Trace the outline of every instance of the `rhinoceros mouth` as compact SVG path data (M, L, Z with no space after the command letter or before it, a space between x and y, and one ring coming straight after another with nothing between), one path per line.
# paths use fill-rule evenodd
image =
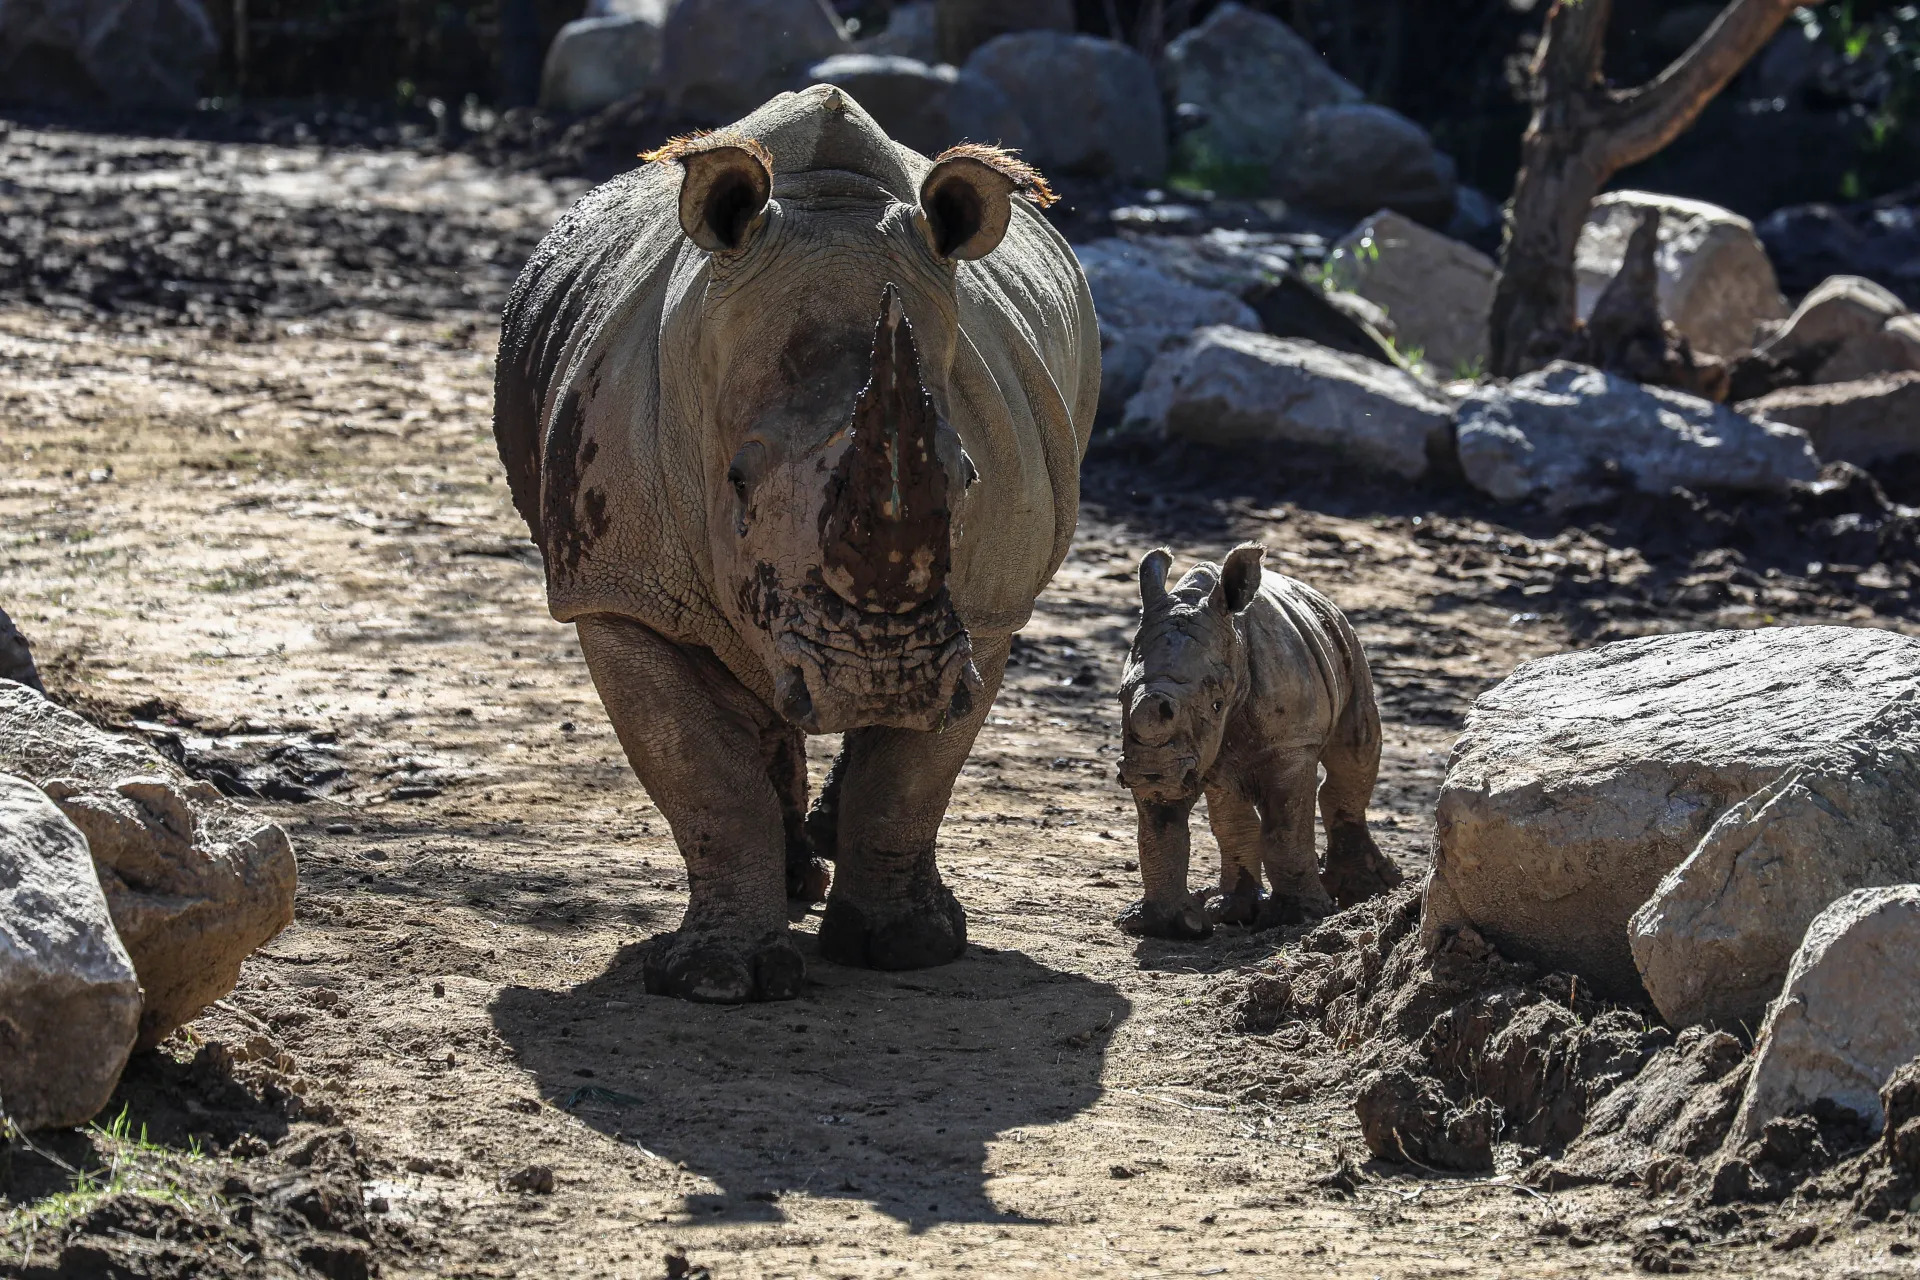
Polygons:
M784 597L782 611L766 621L781 665L775 680L775 705L785 720L810 733L833 733L872 725L936 732L971 713L985 687L973 659L970 637L945 588L908 612L888 613L861 610L817 579Z

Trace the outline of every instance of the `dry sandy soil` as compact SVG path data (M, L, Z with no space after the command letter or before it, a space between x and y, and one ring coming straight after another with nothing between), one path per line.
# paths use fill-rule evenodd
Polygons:
M293 834L302 868L296 923L251 961L232 998L129 1072L121 1097L166 1158L201 1143L184 1184L227 1196L311 1134L346 1128L363 1197L330 1224L359 1224L371 1247L299 1256L186 1239L144 1273L420 1276L991 1276L1597 1276L1632 1273L1637 1243L1674 1235L1671 1203L1605 1187L1543 1195L1507 1177L1447 1177L1365 1161L1339 1062L1302 1065L1273 1041L1228 1030L1222 978L1290 940L1226 929L1203 945L1131 941L1111 921L1137 893L1130 800L1116 784L1116 688L1141 552L1164 541L1186 562L1251 537L1350 611L1383 687L1387 749L1371 819L1382 845L1411 877L1425 864L1431 805L1463 709L1518 661L1598 637L1656 629L1823 618L1902 627L1906 593L1730 564L1707 543L1653 556L1617 532L1514 525L1445 493L1379 491L1329 473L1180 461L1163 475L1118 447L1096 451L1076 546L1037 609L944 825L942 867L969 914L969 954L944 969L885 975L812 961L803 998L780 1005L717 1009L644 995L635 944L677 923L686 885L668 830L623 760L568 629L546 618L539 563L510 507L489 434L492 316L518 260L569 192L451 160L126 139L13 128L0 200L17 251L27 222L56 228L0 273L0 599L34 640L55 696L282 797L255 801ZM1905 1225L1855 1227L1836 1209L1807 1248L1779 1253L1777 1224L1700 1242L1687 1265L1703 1275L1913 1275ZM138 234L191 266L193 310L156 287L115 302L148 268L107 260ZM15 1219L0 1270L44 1275L58 1232ZM311 296L266 277L237 292L222 262L297 262ZM370 244L366 227L401 227L391 262L314 260ZM510 1186L529 1165L551 1169L550 1191ZM1196 880L1213 847L1196 827ZM411 244L452 246L437 266ZM816 785L832 743L814 743Z

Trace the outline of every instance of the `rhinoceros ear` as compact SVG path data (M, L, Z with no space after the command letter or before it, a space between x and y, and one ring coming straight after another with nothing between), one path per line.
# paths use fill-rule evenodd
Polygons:
M1139 581L1142 606L1151 606L1167 596L1166 579L1172 563L1171 552L1165 548L1156 548L1145 555L1139 565Z
M715 252L738 249L771 196L771 156L757 140L729 131L676 139L642 157L651 162L677 162L683 170L679 199L679 219L685 235L700 247Z
M1265 550L1260 544L1246 543L1236 547L1227 556L1219 581L1212 598L1214 603L1230 613L1240 613L1257 597L1263 581L1263 565Z
M1057 199L1039 172L1010 152L980 144L965 143L943 151L920 188L920 208L928 227L936 254L947 260L972 260L984 257L998 247L1011 221L1011 201L1016 194L1044 208Z

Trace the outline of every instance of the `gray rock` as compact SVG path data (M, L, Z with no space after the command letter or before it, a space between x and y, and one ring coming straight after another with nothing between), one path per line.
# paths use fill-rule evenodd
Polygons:
M864 53L837 55L813 66L806 74L809 82L833 84L846 90L896 140L930 157L962 140L987 141L1024 151L1029 146L1024 124L999 86L984 77L946 64L931 65L903 57Z
M782 90L797 86L806 67L851 48L844 31L824 0L675 0L662 29L658 84L670 106L688 114L726 123L745 115Z
M1824 361L1850 341L1878 333L1887 322L1907 310L1896 294L1860 276L1842 275L1830 277L1809 293L1776 332L1756 349L1762 354L1780 362Z
M1662 214L1657 254L1661 310L1699 352L1729 360L1751 350L1763 324L1788 315L1770 259L1749 221L1713 204L1640 191L1617 191L1596 198L1582 229L1576 252L1579 316L1588 317L1602 292L1620 269L1627 243L1642 211L1654 208Z
M1906 314L1892 317L1876 331L1856 336L1843 343L1815 372L1815 381L1824 383L1852 381L1884 374L1920 371L1920 316Z
M141 994L133 965L115 932L84 837L35 786L11 775L0 774L0 1113L25 1130L83 1125L107 1103L133 1046L141 1012Z
M1827 758L1796 767L1730 808L1631 919L1629 940L1642 981L1665 1020L1675 1027L1707 1022L1729 1027L1759 1025L1812 921L1829 903L1854 889L1920 881L1920 849L1912 838L1920 828L1920 702L1911 693L1894 699Z
M1497 251L1504 226L1504 211L1500 203L1482 191L1463 184L1456 188L1454 211L1444 230L1449 237L1489 252Z
M233 989L243 960L291 922L296 875L294 854L285 832L224 797L209 783L191 780L147 746L107 733L20 685L0 681L0 768L37 784L86 837L116 929L137 970L145 996L138 1045L148 1048Z
M41 106L101 105L189 108L196 103L200 81L219 53L219 40L201 0L0 0L0 101Z
M1456 426L1457 455L1468 482L1496 499L1512 503L1535 495L1556 512L1604 500L1622 483L1645 493L1665 493L1676 487L1781 492L1790 482L1814 480L1820 463L1803 430L1776 422L1751 418L1701 398L1667 388L1647 387L1585 366L1560 361L1505 385L1477 387L1460 406Z
M540 104L544 108L575 112L595 110L645 90L655 77L660 54L660 36L667 6L663 1L654 5L655 11L583 18L562 26L548 50L542 73Z
M1431 137L1418 124L1385 107L1369 103L1324 105L1308 111L1299 123L1293 152L1282 172L1281 195L1299 204L1349 215L1385 207L1444 222L1454 208L1456 183L1454 162L1434 148Z
M1865 466L1920 454L1920 372L1908 372L1833 383L1782 389L1739 406L1742 413L1791 425L1805 432L1822 460L1845 461Z
M1769 1121L1828 1101L1862 1116L1877 1133L1885 1123L1880 1090L1894 1072L1920 1055L1920 884L1859 889L1832 903L1813 921L1791 963L1783 989L1770 1008L1755 1045L1754 1063L1728 1145L1753 1141Z
M1196 329L1217 323L1258 330L1259 316L1227 290L1194 284L1172 273L1153 246L1120 239L1105 239L1077 246L1074 250L1086 275L1100 325L1102 348L1101 413L1118 413L1142 385L1152 364L1168 347L1183 343Z
M1865 738L1888 701L1920 689L1920 640L1880 630L1827 626L1708 632L1627 640L1527 662L1475 702L1449 761L1437 806L1434 865L1424 893L1422 934L1436 943L1447 928L1468 923L1512 957L1575 973L1604 993L1633 998L1643 990L1628 942L1629 920L1729 809L1793 769Z
M38 672L27 640L4 610L0 608L0 680L9 680L26 686L37 691L44 692L44 687Z
M975 50L1001 35L1036 30L1071 32L1075 29L1074 0L938 0L934 7L939 56L950 63L963 63Z
M1484 367L1487 356L1491 305L1499 273L1495 262L1468 246L1430 230L1391 210L1382 210L1361 222L1335 245L1326 270L1341 289L1350 291L1380 306L1392 320L1402 351L1420 350L1428 367L1443 378Z
M931 64L938 63L941 57L937 29L936 6L933 0L911 0L895 4L888 13L888 23L884 30L854 42L855 52L889 56L900 56Z
M1143 185L1160 183L1167 169L1166 125L1152 64L1136 50L1109 40L1054 31L1024 31L997 37L975 50L964 69L992 81L1003 91L1026 126L1030 143L1026 157L1044 171L1102 178Z
M1426 387L1402 370L1302 340L1277 338L1226 325L1199 329L1186 344L1163 353L1154 364L1140 393L1126 406L1124 428L1217 445L1283 441L1328 450L1363 468L1411 479L1425 475L1432 454L1443 448L1450 411Z
M1279 194L1297 149L1302 119L1316 107L1363 103L1365 94L1333 70L1313 47L1280 20L1229 0L1215 8L1202 23L1170 42L1162 62L1170 99L1177 106L1190 106L1201 123L1179 139L1180 167L1224 191L1239 194Z

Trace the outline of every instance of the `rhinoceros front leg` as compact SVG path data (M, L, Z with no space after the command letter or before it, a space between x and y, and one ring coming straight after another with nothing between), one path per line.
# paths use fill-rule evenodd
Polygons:
M887 728L862 729L847 733L822 808L837 813L834 880L819 932L821 956L846 965L892 970L928 967L956 960L965 949L965 913L939 877L934 844L955 781L998 690L1011 638L975 639L974 660L986 687L967 716L938 734Z
M688 868L689 903L679 930L653 939L643 967L648 991L692 1000L725 1003L794 998L804 978L804 961L790 939L786 914L787 834L782 803L769 776L771 745L785 732L772 713L708 652L673 644L638 623L606 616L581 618L577 630L586 662L625 752L639 779L670 825Z

